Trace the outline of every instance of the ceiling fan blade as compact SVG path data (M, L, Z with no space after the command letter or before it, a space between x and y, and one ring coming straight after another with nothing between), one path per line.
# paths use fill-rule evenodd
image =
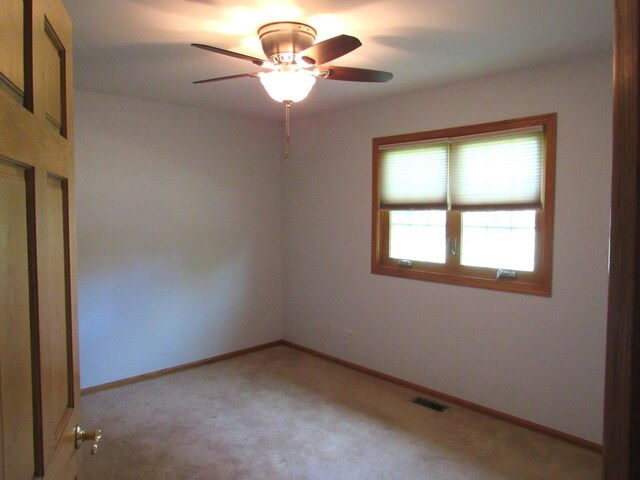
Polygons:
M202 44L192 43L191 45L195 47L216 53L243 60L249 61L258 66L263 66L267 61L260 59L239 53L207 45Z
M197 81L194 81L193 84L198 84L207 83L225 80L226 80L249 77L257 77L260 75L257 73L251 73L247 74L240 74L228 76L214 78L201 80Z
M343 34L318 43L301 52L302 58L312 64L320 65L338 58L356 49L363 44L355 37Z
M349 81L358 82L387 82L393 78L393 74L385 71L373 70L357 68L333 66L319 68L319 74L320 78L325 78L331 80Z

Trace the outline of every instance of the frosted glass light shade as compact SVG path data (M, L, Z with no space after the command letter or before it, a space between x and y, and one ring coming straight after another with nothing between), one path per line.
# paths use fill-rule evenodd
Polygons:
M289 101L298 102L304 99L308 94L315 83L316 79L310 72L299 70L281 70L270 72L260 76L260 80L269 95L275 100L279 102Z

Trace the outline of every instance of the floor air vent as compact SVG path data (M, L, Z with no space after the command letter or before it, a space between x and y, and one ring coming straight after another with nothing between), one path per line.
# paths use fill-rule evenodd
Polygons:
M444 411L447 407L443 405L427 399L422 397L416 397L413 401L413 403L429 408L438 412L440 412Z

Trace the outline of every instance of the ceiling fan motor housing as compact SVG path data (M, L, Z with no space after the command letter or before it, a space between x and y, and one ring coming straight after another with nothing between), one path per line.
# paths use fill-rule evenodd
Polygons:
M315 29L309 25L297 22L275 22L264 25L258 29L258 33L265 55L273 65L288 64L296 63L296 55L312 46L314 43L317 33Z

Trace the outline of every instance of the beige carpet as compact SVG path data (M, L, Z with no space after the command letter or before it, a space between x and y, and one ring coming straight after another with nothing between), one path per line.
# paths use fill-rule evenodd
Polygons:
M84 480L159 480L356 479L416 479L439 480L493 479L542 480L587 480L600 478L601 456L455 406L439 413L411 402L416 393L285 347L270 349L202 367L83 397L85 425L102 427L104 435L98 455L90 456L84 448Z

